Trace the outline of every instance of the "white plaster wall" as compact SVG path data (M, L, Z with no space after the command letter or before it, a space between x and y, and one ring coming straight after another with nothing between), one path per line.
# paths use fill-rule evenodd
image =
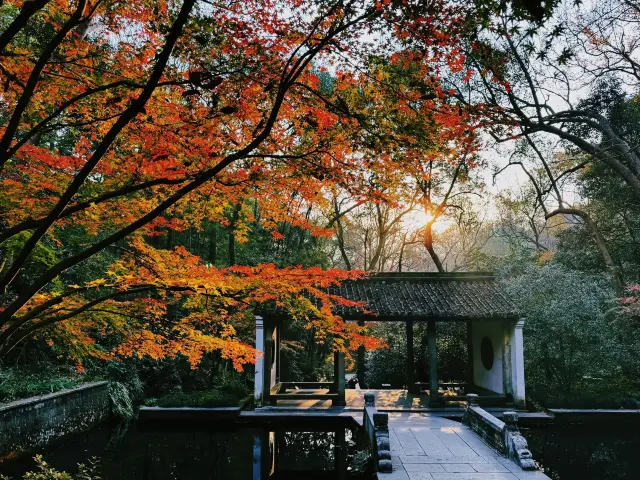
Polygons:
M523 335L524 319L517 322L513 322L510 327L511 337L511 355L512 395L517 406L521 407L525 407L525 396L524 360L523 339Z
M472 326L473 356L474 374L474 383L478 386L499 394L504 394L503 371L503 348L504 336L503 323L499 321L473 321ZM493 347L494 359L492 367L489 371L483 366L481 358L481 341L485 336L489 337Z
M263 335L264 323L262 317L256 316L256 339L255 343L256 349L259 353L256 359L254 385L254 400L257 405L262 406L264 384L263 386L263 372L265 367L264 363L264 340Z

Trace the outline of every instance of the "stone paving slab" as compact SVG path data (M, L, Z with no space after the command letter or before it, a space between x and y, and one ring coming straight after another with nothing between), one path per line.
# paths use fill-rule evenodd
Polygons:
M457 422L440 417L435 417L425 413L406 412L389 414L391 460L394 470L391 474L378 473L379 480L550 480L541 472L526 472L513 462L486 444L468 428Z
M404 455L399 456L401 463L405 465L410 464L418 464L441 463L453 464L468 463L497 463L497 461L477 455L452 456L450 455L446 456L434 455L416 455L412 456Z
M512 473L435 473L430 477L434 480L518 480Z

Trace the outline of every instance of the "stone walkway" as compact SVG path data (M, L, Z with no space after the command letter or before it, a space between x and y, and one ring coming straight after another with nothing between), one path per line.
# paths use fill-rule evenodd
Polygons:
M513 462L488 446L468 428L454 421L421 413L389 413L389 421L391 454L394 472L389 474L378 473L379 480L541 480L550 478L540 472L526 472Z

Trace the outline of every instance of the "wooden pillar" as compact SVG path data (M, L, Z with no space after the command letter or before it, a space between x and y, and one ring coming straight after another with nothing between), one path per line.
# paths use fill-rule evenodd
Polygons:
M406 336L407 348L406 371L406 379L407 389L409 393L418 393L419 389L417 387L415 380L415 368L414 345L414 323L412 319L406 321Z
M363 346L358 347L356 363L357 365L357 373L356 373L360 388L364 389L366 388L365 373L366 375L365 368L366 370L365 361L365 350ZM358 327L364 327L365 324L363 320L358 320Z
M275 357L276 377L276 383L281 383L281 342L282 320L279 320L276 327L276 340L275 351L276 359Z
M344 353L340 352L334 352L334 390L338 395L338 397L332 401L332 405L337 406L346 406L345 387L345 360Z
M465 393L473 393L471 390L475 384L474 375L474 363L473 340L473 329L471 321L467 321L467 355L468 353L467 366L468 369L466 383L467 383Z
M438 403L438 376L437 361L436 338L436 324L435 319L428 319L428 329L427 333L428 341L429 367L430 405L434 405Z
M267 405L271 404L271 389L272 385L271 376L272 368L273 330L273 320L265 317L263 330L264 334L264 341L263 339L264 350L263 389L264 387L263 396L263 404Z

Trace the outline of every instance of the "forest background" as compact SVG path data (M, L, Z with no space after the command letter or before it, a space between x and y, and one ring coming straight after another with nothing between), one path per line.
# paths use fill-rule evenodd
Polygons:
M0 134L0 401L46 392L101 377L118 383L133 402L209 405L234 402L251 391L255 307L273 301L291 314L283 342L283 378L318 381L331 376L331 351L368 349L366 386L404 385L405 329L391 323L357 327L331 314L331 304L345 301L325 294L324 287L376 271L494 271L525 317L525 354L528 394L535 404L547 406L638 407L640 400L640 205L638 7L632 1L614 0L585 5L580 2L358 2L354 1L230 2L131 2L31 0L0 5ZM466 330L455 324L439 324L438 353L443 380L466 379ZM416 325L416 371L426 370L426 327Z

